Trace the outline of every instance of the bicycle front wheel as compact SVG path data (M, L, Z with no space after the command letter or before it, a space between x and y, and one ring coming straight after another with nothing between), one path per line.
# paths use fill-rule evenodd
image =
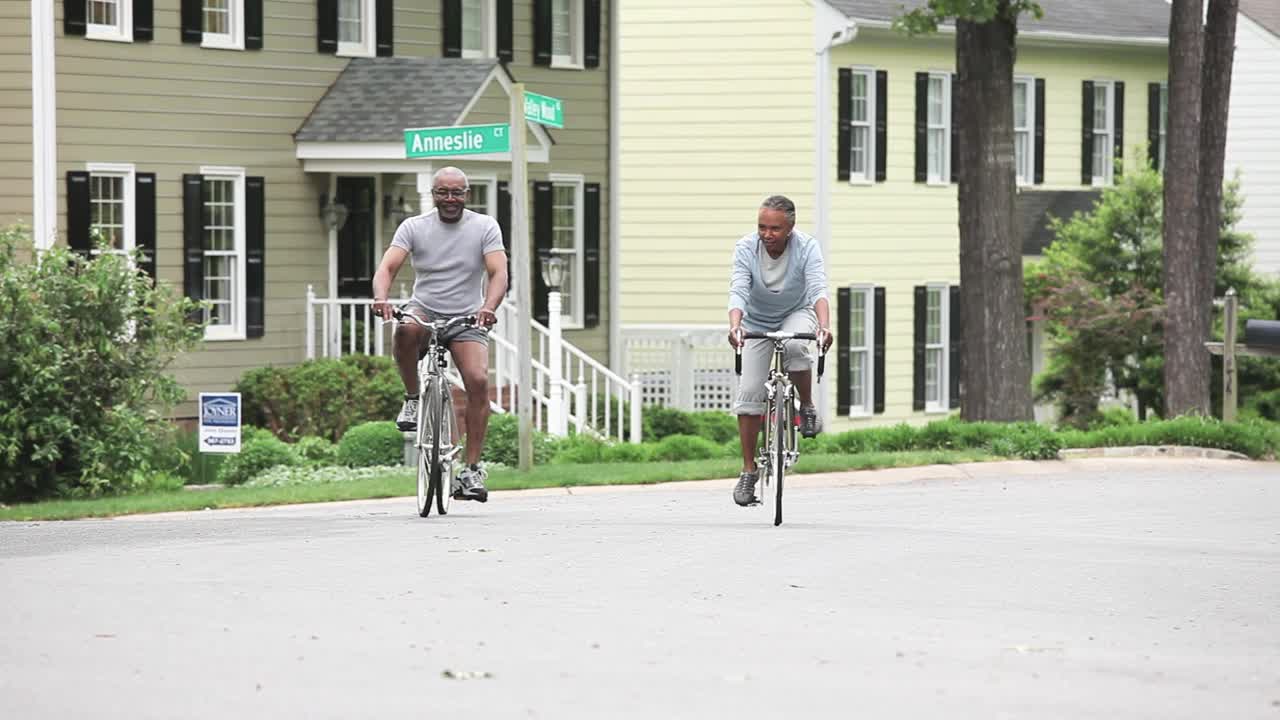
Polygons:
M789 450L788 443L794 424L794 415L793 404L790 392L784 392L781 398L774 417L775 423L773 430L773 450L771 454L775 460L773 465L769 470L772 480L775 509L774 525L779 526L782 521L782 503L784 474Z
M434 428L435 436L433 446L436 450L436 460L433 464L434 468L432 478L438 514L443 515L447 514L451 503L455 470L454 458L457 453L457 435L450 386L442 379L439 386L439 419Z
M431 478L433 464L432 457L435 420L433 410L433 388L429 383L420 396L417 433L415 445L417 453L416 467L417 473L417 507L420 517L426 517L430 514L433 497L433 490Z

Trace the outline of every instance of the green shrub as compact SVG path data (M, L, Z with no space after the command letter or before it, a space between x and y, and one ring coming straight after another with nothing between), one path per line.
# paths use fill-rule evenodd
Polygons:
M387 466L362 467L328 466L317 467L281 466L274 467L260 473L246 484L247 487L277 487L344 483L381 478L401 478L406 481L411 481L414 476L414 469L400 465L395 467Z
M571 435L554 443L551 463L562 464L568 463L591 464L603 462L604 449L608 446L603 442L590 436L580 435Z
M1280 387L1278 389L1257 393L1247 399L1246 408L1253 416L1270 421L1280 421Z
M692 435L670 435L658 442L653 451L652 459L660 461L673 461L706 459L721 456L722 451L720 446L705 438Z
M519 452L518 419L514 413L497 413L490 415L487 430L482 460L489 463L499 463L512 467L518 467ZM550 437L545 433L535 430L532 439L534 464L544 464L550 462L554 451L553 443Z
M737 416L718 411L700 411L689 414L696 431L695 434L708 439L716 443L722 443L739 437Z
M676 435L698 435L698 428L690 414L678 409L665 406L645 406L642 413L642 425L643 437L645 441L657 442L666 437Z
M294 446L295 451L301 459L309 465L318 467L332 465L337 462L337 446L326 438L311 436L300 438Z
M363 422L383 420L394 417L402 405L404 389L393 360L388 357L348 355L338 359L316 359L291 367L267 367L251 370L242 375L234 389L241 393L246 422L267 428L282 439L292 440L305 436L317 436L336 441L343 436L348 428Z
M1127 425L1113 425L1085 432L1061 431L1056 435L1064 447L1078 448L1160 445L1179 445L1221 449L1239 452L1254 458L1273 458L1280 447L1280 425L1257 419L1233 423L1223 423L1215 419L1191 416L1174 419Z
M606 445L602 452L602 461L609 463L634 462L647 462L652 459L653 445L648 444L622 443Z
M1011 435L1009 439L1012 444L1013 454L1018 457L1029 460L1043 460L1056 459L1062 446L1061 440L1051 429L1035 423L1016 423L1010 427Z
M202 328L185 320L196 304L176 296L167 284L156 285L120 255L104 253L89 260L58 246L42 253L40 262L29 261L34 252L28 228L15 226L0 229L0 410L0 502L29 501L63 494L90 495L125 492L146 487L152 475L172 471L173 456L161 450L169 444L169 409L186 395L167 369L176 355L196 345Z
M741 456L741 444L740 439L735 439L724 442L721 446L722 455L726 457L736 458ZM801 443L802 453L804 450L804 444L808 439L801 438Z
M241 452L228 455L218 468L218 481L227 485L240 485L252 479L265 470L278 466L292 466L300 464L301 460L291 447L273 436L262 434L255 434L246 441L242 440Z
M1139 423L1133 411L1126 407L1111 407L1101 412L1089 429L1096 429L1101 427L1122 426L1133 425Z
M351 467L385 466L402 464L404 453L404 433L398 429L393 421L374 421L360 424L353 427L344 434L337 446L336 459L339 464Z

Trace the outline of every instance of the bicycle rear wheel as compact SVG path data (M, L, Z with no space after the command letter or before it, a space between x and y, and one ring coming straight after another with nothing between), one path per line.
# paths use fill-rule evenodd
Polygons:
M784 474L789 450L789 441L794 425L794 413L791 395L789 391L783 393L775 413L773 458L775 464L770 468L775 506L774 526L779 526L782 521L782 503Z
M436 460L432 477L435 485L435 495L438 514L443 515L447 514L451 503L456 465L454 459L457 452L457 435L450 388L446 381L440 379L439 412L433 445L436 449Z
M427 384L420 396L418 426L415 445L417 452L417 506L420 517L427 517L430 513L433 500L433 486L431 478L433 464L432 457L435 420L433 408L433 385Z

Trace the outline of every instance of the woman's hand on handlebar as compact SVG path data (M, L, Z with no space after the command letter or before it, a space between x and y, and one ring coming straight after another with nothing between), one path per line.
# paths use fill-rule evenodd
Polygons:
M729 345L736 350L741 348L744 342L743 337L743 331L740 325L730 326L728 337Z
M820 327L815 332L821 353L824 354L828 351L833 343L833 336L829 329Z

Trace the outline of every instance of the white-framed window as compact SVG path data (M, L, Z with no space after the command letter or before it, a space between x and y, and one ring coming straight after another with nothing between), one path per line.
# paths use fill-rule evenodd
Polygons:
M854 285L850 287L849 334L847 341L849 347L850 409L850 417L871 416L874 411L874 345L875 331L874 285Z
M462 58L490 58L496 55L495 19L496 11L494 0L461 0L462 18Z
M583 5L582 0L552 0L552 55L551 66L576 69L583 69L584 20Z
M130 255L136 244L135 234L136 230L134 194L135 182L135 166L131 164L91 163L85 167L90 174L90 222L89 229L93 254L100 254L99 244L104 241L115 253Z
M1157 169L1163 173L1165 166L1167 139L1168 107L1168 87L1167 83L1161 83L1160 88L1159 103L1160 107L1159 128L1158 153L1158 162Z
M243 0L202 0L202 47L240 50L244 50L244 9Z
M202 208L203 268L203 296L210 306L205 312L207 322L205 340L232 340L245 338L245 168L213 166L199 169L203 179Z
M563 257L566 261L566 269L561 287L562 299L562 321L564 327L581 328L583 324L584 258L584 178L579 175L552 174L549 178L552 184L552 253Z
M850 182L855 183L874 183L875 179L876 138L875 131L876 105L880 99L876 97L876 76L875 69L856 67L851 69Z
M926 285L925 403L926 412L949 412L949 379L948 362L950 317L949 300L950 294L949 285L942 283Z
M1030 185L1034 183L1035 171L1035 159L1034 130L1037 122L1036 113L1035 79L1027 77L1017 77L1014 81L1013 89L1014 133L1016 179L1018 185Z
M491 177L480 177L472 176L468 178L470 190L467 207L475 212L489 215L496 218L496 179Z
M1094 96L1093 101L1093 186L1110 185L1113 179L1114 163L1114 83L1110 81L1095 81L1093 88Z
M376 9L375 0L338 0L338 41L337 54L341 56L354 56L371 57L375 55Z
M951 81L949 73L930 73L928 85L927 104L927 134L928 184L950 184L950 172Z
M86 0L86 38L124 42L132 42L132 0Z

